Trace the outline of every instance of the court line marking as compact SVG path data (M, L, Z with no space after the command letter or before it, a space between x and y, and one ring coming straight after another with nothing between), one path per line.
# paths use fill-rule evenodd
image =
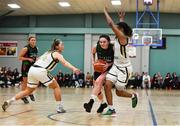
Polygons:
M33 111L31 110L27 110L22 112L21 112L10 115L4 117L0 117L0 119L3 119L15 116L29 112Z
M149 96L147 89L144 90L146 90L146 94L148 98L149 108L150 106L151 117L153 122L153 126L157 126L157 121L154 113L153 108L150 97Z
M62 114L66 114L68 112L64 113L54 113L47 116L48 118L54 121L57 121L70 124L78 125L87 126L89 124L84 124L71 122L60 120L58 120L53 118L54 115ZM71 112L83 112L81 111L68 111ZM89 118L89 121L93 119L91 118Z

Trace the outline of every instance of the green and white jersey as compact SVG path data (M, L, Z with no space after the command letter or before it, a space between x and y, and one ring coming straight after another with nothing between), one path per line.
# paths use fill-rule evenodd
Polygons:
M52 54L56 51L49 51L45 52L41 57L40 55L39 59L33 64L39 66L48 70L48 71L52 71L56 66L59 61L54 59L54 58Z
M129 53L127 46L128 45L120 45L120 42L119 44L118 39L116 39L114 45L114 64L117 66L122 67L126 67L131 65L131 64L128 53Z

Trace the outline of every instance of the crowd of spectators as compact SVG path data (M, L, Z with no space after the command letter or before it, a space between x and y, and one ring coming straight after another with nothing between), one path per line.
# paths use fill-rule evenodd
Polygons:
M134 73L133 73L126 86L126 88L143 89L170 89L168 90L175 89L180 89L180 75L178 78L178 76L175 72L171 73L168 72L165 77L162 77L161 73L159 72L155 73L152 77L146 72L140 73L136 72ZM66 87L81 88L88 87L86 88L93 87L93 76L88 72L87 71L86 75L81 71L82 72L78 75L77 75L74 73L67 73L69 72L63 73L60 69L58 73L55 77L60 87ZM19 85L22 78L20 73L19 73L17 68L16 68L12 70L11 67L0 67L0 87L2 88L6 88L15 86L15 84L18 84Z
M151 77L150 76L147 72L140 74L136 72L137 73L133 73L127 85L127 88L133 88L150 89L170 89L168 90L175 89L180 89L180 75L179 78L175 72L172 73L172 74L168 72L164 78L162 76L160 72L156 73Z
M6 87L4 88L7 88L11 86L15 86L15 84L19 84L21 79L21 74L19 73L17 68L16 68L12 70L11 67L6 68L8 67L0 67L0 87L2 88Z

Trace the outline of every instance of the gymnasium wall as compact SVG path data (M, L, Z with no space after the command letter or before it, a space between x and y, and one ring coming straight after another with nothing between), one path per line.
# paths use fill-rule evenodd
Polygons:
M72 64L74 65L83 71L84 65L84 36L82 35L61 35L55 34L51 35L43 34L37 34L37 45L39 48L39 55L41 55L45 52L51 48L51 44L54 39L56 38L60 38L64 43L64 50L62 54L63 54L64 58ZM57 70L62 70L64 72L71 72L70 70L64 67L60 64L58 64L56 68L55 70L54 68L53 74L55 74L59 71Z
M60 15L38 16L8 16L0 20L0 40L7 40L5 39L12 40L17 40L16 37L5 37L11 35L15 36L20 37L18 47L20 50L26 42L26 38L25 36L32 33L37 33L37 44L39 47L40 54L45 51L45 49L49 48L49 45L53 38L56 37L60 38L65 41L65 47L64 56L74 64L79 67L83 70L84 63L84 59L83 55L85 50L84 49L84 34L88 32L92 34L100 34L105 33L112 34L112 32L109 28L106 22L103 14L80 14L74 15L69 14L65 15ZM160 15L160 27L163 28L163 32L167 37L167 49L163 50L150 50L149 69L151 75L158 71L162 72L163 76L167 71L175 71L180 74L179 66L180 58L178 58L178 48L180 41L180 23L177 22L180 18L179 14L168 14L164 13ZM15 58L10 59L6 58L0 58L0 66L3 66L5 63L12 66L16 63L19 68L19 61ZM127 13L125 19L131 27L135 27L135 13ZM118 17L116 13L110 14L117 23L118 21ZM134 66L137 71L141 71L141 68L139 66ZM70 54L75 52L79 56L73 57ZM135 60L135 64L141 64L140 60ZM68 71L61 66L57 68ZM64 31L63 27L64 28L70 28L70 30ZM167 57L169 58L164 58L163 63L162 62L161 57ZM43 28L47 28L45 32ZM176 32L171 33L172 30ZM33 29L27 29L31 27ZM138 54L142 52L138 51ZM89 56L84 58L90 58ZM50 33L53 31L55 33ZM171 64L171 67L168 66Z

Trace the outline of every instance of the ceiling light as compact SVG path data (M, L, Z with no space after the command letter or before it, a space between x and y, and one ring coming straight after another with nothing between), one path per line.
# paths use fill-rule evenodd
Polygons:
M71 5L67 2L59 2L59 5L63 7L69 7Z
M111 0L112 5L121 5L121 1L119 0Z
M9 7L14 8L20 8L20 6L16 4L8 4Z

